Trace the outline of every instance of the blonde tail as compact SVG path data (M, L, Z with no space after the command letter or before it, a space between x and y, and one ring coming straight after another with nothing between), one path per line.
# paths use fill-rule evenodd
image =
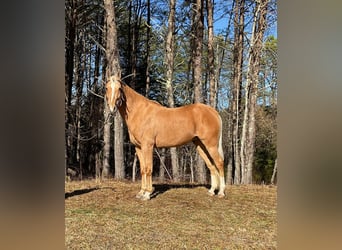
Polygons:
M222 120L219 114L220 126L220 131L219 140L218 151L220 155L221 156L223 161L224 161L224 154L222 146L222 126L223 128L222 124Z

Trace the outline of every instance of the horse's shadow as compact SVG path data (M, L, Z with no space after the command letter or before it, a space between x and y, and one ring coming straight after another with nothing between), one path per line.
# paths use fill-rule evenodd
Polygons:
M110 187L96 187L92 188L88 188L75 190L73 192L69 192L65 193L65 199L68 199L69 197L81 195L92 192L96 190L105 189L109 189L113 191L115 190L114 188Z
M181 188L193 189L199 187L204 187L209 189L211 185L205 184L167 184L163 183L165 184L153 184L154 190L150 197L152 199L164 193L169 190ZM96 190L103 189L107 188L106 187L98 188L100 187L96 187L92 188L88 188L75 190L74 191L65 193L65 199L67 199L71 197L81 195L92 192ZM114 188L109 188L112 189Z
M199 187L204 187L209 189L211 185L207 184L155 184L153 185L154 189L154 190L150 197L151 199L155 198L160 195L164 193L169 190L174 189L182 188L193 189Z
M90 188L75 190L74 191L65 193L65 199L69 199L67 198L71 197L84 194L100 189L97 187L94 188Z

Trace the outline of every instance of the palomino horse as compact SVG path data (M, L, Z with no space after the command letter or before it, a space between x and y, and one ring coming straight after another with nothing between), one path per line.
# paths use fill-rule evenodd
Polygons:
M130 140L135 146L140 163L142 183L140 191L136 197L143 200L149 200L153 190L152 185L152 167L153 151L154 147L171 147L183 145L191 141L196 145L196 149L205 162L210 171L211 177L211 187L209 191L209 195L215 195L215 190L219 188L218 197L224 197L225 184L223 164L224 158L222 147L222 121L217 111L209 106L198 103L175 108L167 108L154 101L149 100L136 92L124 83L120 81L118 77L112 76L106 84L106 99L111 111L118 109L128 128Z

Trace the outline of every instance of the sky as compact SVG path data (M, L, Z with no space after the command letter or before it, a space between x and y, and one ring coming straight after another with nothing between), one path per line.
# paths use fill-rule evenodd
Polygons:
M223 31L227 28L229 15L227 12L227 8L226 3L223 4L226 6L222 7L218 4L215 5L214 16L214 31L215 35ZM265 36L273 35L273 36L277 37L277 22L275 22L272 26L267 28ZM227 7L230 8L231 8L231 4Z

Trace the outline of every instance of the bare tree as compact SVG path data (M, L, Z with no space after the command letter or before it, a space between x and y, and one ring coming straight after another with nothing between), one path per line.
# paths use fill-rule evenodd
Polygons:
M193 20L192 24L193 28L192 59L193 78L194 92L194 102L203 102L203 95L202 88L203 90L202 81L202 53L203 41L204 27L203 4L203 0L194 0L193 15Z
M214 38L213 25L214 27L213 18L213 0L206 0L207 17L208 33L208 58L209 76L210 96L209 100L209 104L214 108L216 108L217 98L216 93L217 95L217 82L215 79L216 74L215 74L214 43Z
M241 173L240 150L240 141L239 126L240 116L239 118L240 110L241 96L242 76L243 60L244 38L244 16L245 0L236 0L234 7L234 38L233 61L233 87L231 111L233 124L232 125L232 154L234 161L235 170L234 177L234 184L241 184Z
M146 40L146 87L145 96L148 96L150 89L150 47L151 29L151 7L150 0L147 0L147 22L146 27L147 25Z
M71 107L72 91L74 72L74 56L75 52L76 32L77 25L76 24L77 16L77 12L78 2L75 0L68 0L65 2L66 8L66 12L65 13L66 17L65 52L65 129L66 133L65 140L66 147L65 148L65 167L67 172L68 165L73 163L72 160L72 129L71 122L72 124L71 111Z
M121 70L119 62L119 53L117 41L117 33L115 17L115 9L112 0L104 0L104 5L106 12L105 21L106 19L106 57L107 61L106 76L107 81L111 75L115 75L119 77L121 76ZM123 124L122 119L118 111L114 116L114 152L115 178L120 179L124 178L124 170L123 137ZM110 125L108 122L105 124L104 139L105 143L104 152L104 163L103 176L108 177L109 173L109 169L110 143ZM106 105L105 112L105 120L107 120L107 116L109 112L108 105Z
M255 139L256 133L255 122L258 88L260 65L260 58L263 42L264 33L266 26L266 19L268 0L261 0L255 2L255 8L253 24L248 63L247 77L245 89L245 105L241 141L241 151L240 151L242 166L242 183L247 184L252 184L252 176L255 147Z
M173 108L174 106L173 86L172 86L174 67L174 44L175 22L175 14L176 0L169 0L169 6L168 27L166 39L165 50L165 57L164 61L166 68L166 86L168 101L168 106ZM172 168L173 180L175 181L179 181L179 168L177 151L176 147L170 148Z
M194 0L193 5L193 9L192 28L193 32L192 37L192 65L193 75L194 97L194 103L198 102L202 103L203 99L202 72L202 54L204 27L203 4L203 0ZM206 171L205 164L201 157L197 154L196 160L197 164L196 173L197 181L201 183L206 183Z

